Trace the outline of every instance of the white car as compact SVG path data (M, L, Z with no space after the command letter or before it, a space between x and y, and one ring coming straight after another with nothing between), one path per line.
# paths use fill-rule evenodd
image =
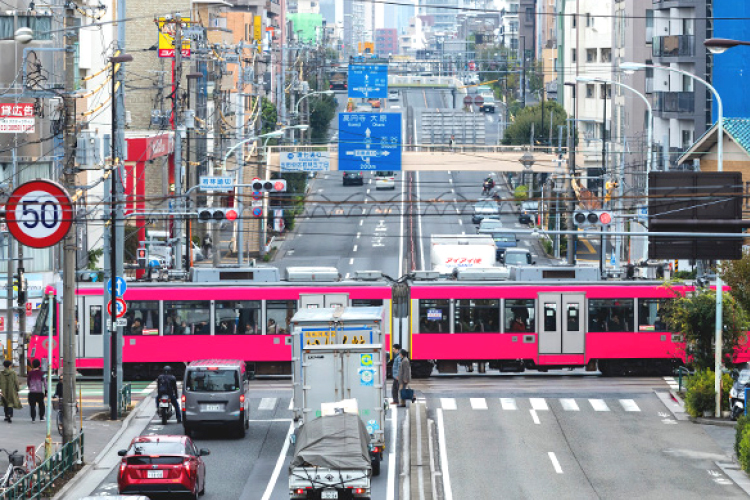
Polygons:
M375 184L376 190L383 189L395 189L395 172L391 171L378 171L375 175Z
M391 101L398 101L399 99L399 91L397 90L390 90L388 93L388 100Z

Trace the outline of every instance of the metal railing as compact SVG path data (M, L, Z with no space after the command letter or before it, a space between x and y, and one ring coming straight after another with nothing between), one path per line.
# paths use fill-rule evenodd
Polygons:
M695 108L695 96L694 92L670 92L659 91L654 92L655 100L653 108L654 113L655 112L693 113Z
M121 417L126 410L130 407L132 400L132 388L130 383L123 385L119 395L119 416Z
M39 499L49 496L43 493L55 482L75 466L83 463L84 449L84 436L82 432L72 441L62 446L62 448L41 464L4 491L0 491L0 500L30 500Z
M464 154L495 153L520 153L529 152L539 154L557 154L557 147L543 146L536 145L532 147L525 145L485 145L463 144L457 143L452 146L448 143L442 144L421 143L419 144L402 144L402 150L405 152L452 152ZM317 145L315 146L306 146L302 145L296 146L268 146L269 154L275 154L293 152L327 151L330 153L334 153L338 152L338 145L332 144L328 146Z
M665 58L685 56L689 57L695 55L695 35L670 35L668 36L655 36L652 40L652 56Z

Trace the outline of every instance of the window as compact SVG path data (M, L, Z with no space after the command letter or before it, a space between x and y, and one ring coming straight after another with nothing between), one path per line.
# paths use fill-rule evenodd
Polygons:
M589 98L594 98L595 89L595 85L591 84L587 84L586 87L586 97Z
M500 309L499 300L493 299L458 299L455 303L455 332L499 332Z
M505 317L505 332L535 332L535 301L532 299L515 299L513 300L505 300L505 305L504 309Z
M682 91L685 92L693 92L693 78L690 78L692 77L686 75L682 75Z
M611 96L612 90L612 85L611 85L604 84L600 86L600 98L603 99L608 98L606 99L611 99L612 95Z
M291 320L297 310L297 301L266 301L267 327L266 334L284 334L291 333L290 328Z
M588 312L589 316L589 332L619 332L632 331L634 312L634 308L633 299L590 299Z
M525 10L525 22L530 23L534 21L534 9L531 7L527 7Z
M587 62L591 63L596 62L597 53L597 49L593 48L588 48L590 49L586 49L586 52Z
M238 370L230 369L213 369L209 370L197 369L188 369L186 385L189 392L234 392L239 390L240 386L239 375Z
M567 331L572 332L581 330L580 319L580 305L577 303L570 303L566 305L566 319L565 317L567 323L566 327Z
M123 335L159 335L159 305L158 301L128 301L127 306L128 311L125 316L127 323L123 331Z
M422 333L450 333L449 324L450 308L448 299L440 299L436 300L419 300L419 331Z
M558 315L557 303L553 302L549 303L543 303L543 313L544 331L557 331L557 313Z
M89 311L89 335L102 335L102 306L90 306Z
M210 303L207 301L164 301L164 335L185 334L206 335L210 335Z
M214 329L215 335L250 334L261 334L261 301L215 301Z
M31 28L34 32L34 40L51 40L51 16L26 16L18 15L18 28L25 27ZM13 39L13 35L16 30L14 27L14 17L12 16L0 16L0 38Z
M593 27L594 25L594 18L589 14L591 13L586 13L585 17L586 21L586 27Z
M682 146L683 149L689 149L692 145L693 141L692 140L692 131L690 130L682 130L681 132Z
M638 304L638 331L667 331L666 325L661 316L663 307L667 304L669 299L639 299Z
M352 307L378 307L383 306L383 299L352 299Z
M603 48L601 49L600 58L600 62L608 63L612 61L611 53L611 49L609 48Z

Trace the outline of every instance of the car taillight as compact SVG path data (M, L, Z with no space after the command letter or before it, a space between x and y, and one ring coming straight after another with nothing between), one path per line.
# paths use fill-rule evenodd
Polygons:
M371 450L375 453L377 453L381 450L377 447L373 447L373 450Z
M244 403L245 401L245 395L243 394L241 395L240 396L240 403Z
M365 493L365 489L361 488L356 488L355 490L354 488L354 493L357 494L363 494Z
M183 407L186 402L186 396L183 394L181 397L181 401L183 405Z
M120 470L119 472L120 476L123 476L126 469L126 463L124 462L122 462L120 466Z
M296 494L300 495L303 494L304 494L305 490L303 488L299 488L296 490Z
M192 473L190 466L190 462L191 461L187 460L183 462L183 467L188 477L191 477Z

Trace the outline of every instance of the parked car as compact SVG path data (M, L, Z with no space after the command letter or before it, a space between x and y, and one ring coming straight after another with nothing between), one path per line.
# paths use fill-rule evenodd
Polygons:
M503 226L501 221L497 219L483 219L480 223L477 229L477 233L491 233L497 230L501 230Z
M496 106L494 96L486 95L482 97L485 99L479 109L480 112L484 112L494 114Z
M189 437L180 435L143 435L133 439L128 450L119 450L118 455L122 457L117 480L119 494L189 494L193 499L205 493L206 467L202 457L211 454L207 449L198 449Z
M536 263L532 256L530 251L522 248L506 248L499 260L501 264L513 266L524 266L535 265Z
M399 99L399 91L397 90L389 90L388 95L388 100L391 101L398 101Z
M474 211L472 217L472 223L479 225L484 219L500 219L500 211L498 203L491 199L485 199L477 202L474 206Z
M343 186L350 185L362 185L364 184L362 172L351 171L353 172L343 172Z
M375 185L376 189L395 189L395 171L379 171L375 173Z
M534 221L538 212L538 202L522 202L520 211L519 216L519 223L524 224L532 224Z

